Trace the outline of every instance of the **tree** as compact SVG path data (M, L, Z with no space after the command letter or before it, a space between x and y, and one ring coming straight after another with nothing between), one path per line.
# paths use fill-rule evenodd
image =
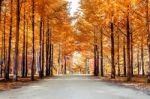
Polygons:
M104 57L103 56L103 29L101 29L100 36L100 69L101 69L100 73L103 78L104 74L104 67L103 64L104 66L103 61Z
M147 41L148 39L148 48L149 60L148 73L148 81L150 84L150 36L149 23L149 0L146 0L146 28L148 36Z
M32 60L31 73L31 80L34 80L34 75L35 69L34 64L35 66L34 62L35 64L35 56L34 58L35 52L35 33L34 35L35 31L35 26L34 28L35 24L35 18L34 20L35 16L35 2L36 1L32 0Z
M17 78L18 74L18 62L19 48L18 50L19 46L19 36L20 22L20 0L17 0L16 3L16 31L15 44L15 52L14 65L14 80L17 81L18 80L18 76Z
M11 8L10 15L10 26L9 37L9 41L8 54L8 55L7 59L8 57L7 62L5 69L5 79L8 80L9 80L9 75L10 71L9 73L10 69L11 61L11 53L12 43L11 45L12 41L12 29L13 15L13 0L10 1L11 5L10 3L11 7L10 10Z
M26 17L25 12L26 14L25 5L25 0L24 2L24 10L23 21L24 19L23 24L24 24L23 27L24 31L23 29L23 42L22 46L23 44L22 55L22 69L21 67L22 71L21 69L22 73L22 76L24 79L25 75L25 61L26 63L25 56L25 41L26 37L25 39L26 31L26 24L25 20L26 22Z

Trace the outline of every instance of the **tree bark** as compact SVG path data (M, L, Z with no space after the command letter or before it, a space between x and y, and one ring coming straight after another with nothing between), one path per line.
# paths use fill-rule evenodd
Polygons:
M150 82L150 36L149 23L149 0L146 0L146 26L148 38L147 37L148 45L148 50L149 58L148 71L148 79L147 80L149 84Z
M140 69L139 56L139 48L138 46L137 57L137 65L138 71L138 75L140 75Z
M1 18L2 8L2 4L3 0L0 0L0 30L1 28ZM2 63L0 66L0 77L2 77ZM1 56L1 62L2 60L2 53L3 49L1 47L1 53L0 58ZM2 34L2 33L1 32L1 34ZM3 39L2 38L2 40L3 40Z
M68 74L66 73L66 69L67 61L66 56L64 56L65 63L64 66L64 74Z
M14 80L17 81L18 79L17 75L18 77L18 62L19 48L18 50L19 46L19 35L20 21L20 0L17 0L16 9L16 36L15 41L16 39L15 46L15 52L14 65Z
M125 36L123 39L123 61L124 65L123 63L124 69L124 76L126 77L127 76L126 69L126 49Z
M51 63L51 76L53 76L53 67L54 55L54 45L52 43L52 49L51 56L52 54ZM67 62L66 60L66 64L67 66ZM66 69L67 69L67 68L66 67Z
M42 26L43 24L42 19L43 21L42 16L40 20L40 25L39 38L39 51L40 49L39 54L39 65L40 69L39 72L39 77L42 78L41 65L42 67Z
M129 15L127 15L127 64L128 68L126 69L128 69L127 74L127 81L131 81L132 75L131 61L131 53L130 52L131 48L130 43L131 45L131 39L130 41L131 37L130 30Z
M12 43L11 45L12 39L12 23L13 19L12 21L13 17L13 14L12 16L13 12L12 9L13 11L13 0L10 1L11 5L11 6L10 10L11 8L10 15L10 25L9 38L9 42L8 51L8 55L7 59L8 57L7 62L5 74L5 79L8 80L9 80L10 64L11 64L11 53Z
M43 21L43 25L42 36L42 58L41 71L41 76L43 79L44 73L44 57L45 57L44 53L45 47L44 49L45 36L44 26L44 22Z
M46 38L46 76L48 76L49 72L49 30L48 28L46 35L47 35Z
M100 68L101 72L100 73L102 77L104 76L104 72L103 59L103 32L101 28L100 37Z
M144 39L144 35L142 33L141 46L141 63L142 75L143 77L145 75L144 66L144 47L143 43Z
M52 63L52 60L51 62L52 58L52 54L50 53L52 53L52 49L51 38L51 33L50 35L50 39L49 52L49 70L50 68L49 72L49 76L51 76Z
M118 32L118 76L120 76L120 36Z
M31 79L33 82L34 78L34 74L35 70L34 72L35 68L34 64L35 62L35 56L34 58L35 52L35 41L34 34L35 30L34 32L34 25L35 27L34 23L34 19L35 15L34 16L35 12L35 2L36 1L32 0L32 60L31 73Z
M132 77L134 75L133 68L134 70L133 65L134 61L133 60L134 56L133 58L133 35L132 30L130 33L131 37L130 41L131 39L130 43L131 41L131 71Z
M4 13L4 23L3 36L3 58L4 64L6 67L6 12L7 14L6 10ZM7 68L5 67L4 67L5 69Z
M26 27L27 27L26 38L26 43L25 56L26 63L25 64L25 77L29 76L28 75L28 21Z
M24 25L23 29L24 27L23 34L23 43L22 56L22 69L21 67L22 71L21 69L22 75L23 79L25 76L25 60L26 62L25 57L25 36L26 30L25 32L26 25L25 19L26 20L25 10L26 12L25 7L25 1L24 3L24 17L23 15L24 19Z
M114 41L114 24L115 23L111 22L111 78L115 78L116 73L115 66L115 59L114 56L115 58L115 54Z

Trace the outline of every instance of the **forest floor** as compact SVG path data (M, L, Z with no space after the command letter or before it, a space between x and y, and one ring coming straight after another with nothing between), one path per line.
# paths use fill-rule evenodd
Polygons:
M9 81L4 80L6 79L0 78L0 91L4 91L12 89L16 89L22 87L22 86L26 86L30 84L38 82L40 80L39 77L36 76L34 82L33 80L32 82L30 77L24 78L20 78L19 76L18 81L14 82L11 76Z
M136 89L143 91L144 91L149 94L150 94L150 84L148 83L147 82L147 77L146 76L142 77L144 76L134 76L131 81L127 81L127 77L117 77L114 79L112 79L108 76L104 77L99 78L102 79L104 81L113 83L118 84L122 86L128 87Z

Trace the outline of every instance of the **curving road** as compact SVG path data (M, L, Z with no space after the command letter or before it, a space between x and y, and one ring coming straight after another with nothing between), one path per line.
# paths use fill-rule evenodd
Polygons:
M28 85L18 89L14 89L7 91L0 92L0 99L150 99L150 96L143 92L136 90L128 88L123 87L109 83L105 82L102 82L102 81L91 76L61 76L57 77L54 77L50 79L45 79L36 83Z

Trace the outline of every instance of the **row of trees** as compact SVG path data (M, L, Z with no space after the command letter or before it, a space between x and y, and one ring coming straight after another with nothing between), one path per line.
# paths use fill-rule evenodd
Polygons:
M48 76L52 76L53 74L54 50L54 46L57 45L61 45L61 49L64 45L67 41L68 43L67 38L63 38L65 33L65 35L67 35L72 32L72 30L70 24L70 20L68 12L68 3L64 0L52 0L54 1L48 0L0 0L0 39L1 37L0 46L1 54L0 63L1 67L0 68L1 77L3 77L7 80L11 79L10 78L10 74L14 73L13 74L13 78L16 82L18 80L18 76L25 77L27 77L30 73L31 77L31 80L34 80L35 71L39 71L39 77L43 79L44 75ZM63 50L62 49L63 56L67 55L67 51Z
M145 72L148 76L148 82L150 82L150 56L150 40L149 19L149 14L150 16L149 9L150 11L149 4L149 0L112 0L114 1L108 0L81 0L81 4L80 11L76 14L77 20L76 27L79 33L78 34L83 37L85 38L85 36L90 38L82 42L89 44L89 46L94 46L92 50L94 50L94 56L93 54L94 60L94 74L95 76L99 75L104 76L104 72L106 68L103 64L111 66L111 78L115 78L117 72L118 76L127 76L127 80L130 81L135 74L138 74L145 75Z

